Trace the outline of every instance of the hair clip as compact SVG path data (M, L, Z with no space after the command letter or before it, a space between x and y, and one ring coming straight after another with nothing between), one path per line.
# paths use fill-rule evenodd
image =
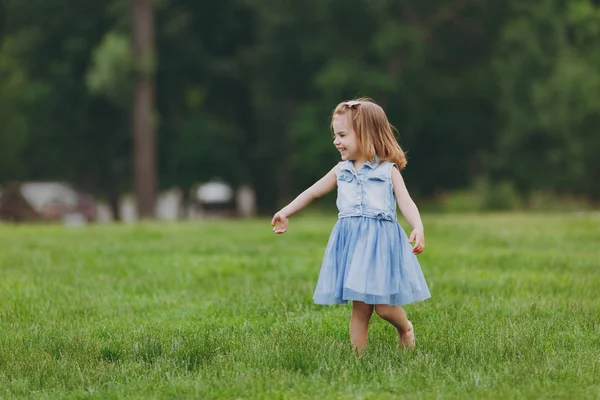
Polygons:
M353 108L359 106L361 103L358 101L349 101L344 103L348 108Z

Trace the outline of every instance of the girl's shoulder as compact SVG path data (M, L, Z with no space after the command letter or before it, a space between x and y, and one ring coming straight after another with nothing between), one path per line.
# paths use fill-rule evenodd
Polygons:
M376 165L377 166L373 169L384 172L389 172L391 175L391 171L395 166L397 169L397 164L391 161L383 161Z

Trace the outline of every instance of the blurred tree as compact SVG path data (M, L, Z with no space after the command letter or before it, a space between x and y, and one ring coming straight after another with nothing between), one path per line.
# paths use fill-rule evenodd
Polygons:
M17 179L23 175L23 162L22 157L23 151L26 146L29 133L26 112L28 104L23 92L27 90L28 77L25 71L19 64L18 49L20 45L18 37L11 36L3 40L0 45L0 121L3 121L0 125L0 182L11 179Z
M600 137L597 132L600 121L600 56L597 50L597 41L600 34L600 9L588 0L546 0L536 4L515 3L516 16L505 26L496 56L495 63L502 94L499 105L504 117L505 124L497 140L498 147L493 163L496 173L515 179L522 190L543 189L586 194L596 201L600 200L600 167L596 156L600 150Z
M89 90L92 94L101 95L116 105L127 110L131 109L133 66L132 51L129 37L116 31L109 31L104 37L102 41L92 52L92 62L86 76L86 82Z
M157 72L157 100L160 113L159 144L161 182L163 186L179 185L187 189L194 184L216 177L220 177L234 184L253 181L255 136L254 110L249 102L249 90L252 80L248 66L249 48L253 41L253 17L250 10L242 2L229 0L217 2L195 2L187 0L168 0L157 4L157 47L161 58Z
M312 17L302 15L302 10L290 10L290 18L280 29L291 30L295 20L306 21L306 26L297 26L297 32L311 32L295 35L282 33L271 35L280 41L287 37L293 38L283 46L299 53L315 67L307 74L309 83L303 85L306 94L297 114L292 114L291 144L284 147L300 150L289 156L292 167L289 175L302 179L302 185L307 185L330 167L335 158L327 131L331 109L340 101L359 96L370 96L384 107L391 122L399 129L401 145L408 151L409 164L405 174L410 187L416 194L427 195L439 190L466 186L476 176L484 172L479 157L480 152L490 148L494 138L496 118L495 103L497 90L488 65L489 43L494 41L508 12L504 2L436 1L424 3L383 1L370 3L357 0L327 2L317 8L327 13L316 20L313 7L306 7ZM271 73L274 85L279 76Z
M88 169L87 178L98 188L94 191L101 193L108 201L114 216L119 217L119 200L125 185L129 180L124 176L130 173L131 144L131 136L128 131L130 125L127 117L131 109L132 89L132 57L131 44L129 38L117 30L110 30L91 54L92 59L86 74L86 84L91 95L90 106L90 124L87 128L87 142L90 146L87 152L97 160L97 166L93 171Z
M399 141L408 152L409 162L405 177L413 195L424 196L471 185L479 176L514 180L522 192L537 188L556 188L598 198L600 173L593 157L600 145L594 129L598 119L599 53L595 48L600 34L597 5L587 0L547 0L532 4L515 1L430 0L425 2L345 0L320 1L226 0L205 3L189 0L154 0L156 16L156 52L161 62L147 62L156 74L156 112L152 116L157 135L159 187L180 186L185 188L218 176L234 184L249 183L256 188L260 210L269 212L323 175L338 160L329 132L330 114L337 102L359 96L370 96L386 109L389 119L400 131ZM132 25L131 0L76 3L67 0L2 0L5 13L0 50L0 179L68 179L109 200L116 212L121 192L132 190L133 165L131 124L134 64L129 56Z
M134 96L132 114L132 125L134 144L134 183L139 216L143 218L151 218L154 214L156 185L155 124L154 108L155 96L155 75L156 63L154 37L154 13L152 0L131 0L133 21L132 25L134 80Z
M5 60L1 67L8 73L0 75L0 86L6 86L10 89L1 91L11 106L3 108L12 120L22 120L21 129L10 133L21 138L21 152L13 153L19 157L19 170L12 177L24 179L76 179L81 171L78 158L83 153L78 145L85 142L82 130L87 115L88 95L85 85L81 84L88 56L88 48L104 29L101 10L103 6L87 8L64 1L47 2L41 1L22 2L9 0L6 4L6 22L0 46ZM89 152L84 158L90 164Z

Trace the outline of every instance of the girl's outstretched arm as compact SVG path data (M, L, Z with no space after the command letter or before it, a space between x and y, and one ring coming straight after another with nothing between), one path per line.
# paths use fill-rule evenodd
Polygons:
M337 184L336 170L337 166L334 166L327 174L314 184L299 195L290 203L274 215L271 225L274 226L273 231L278 234L284 233L287 229L288 221L288 217L299 211L315 199L321 197L335 188Z
M424 230L418 209L416 205L410 196L407 189L401 174L397 168L392 168L392 181L397 202L401 212L413 230L410 235L409 240L411 243L415 242L412 253L419 254L424 250Z

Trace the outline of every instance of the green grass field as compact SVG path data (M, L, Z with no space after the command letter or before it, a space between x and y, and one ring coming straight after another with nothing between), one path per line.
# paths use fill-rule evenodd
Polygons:
M347 330L351 306L317 306L311 302L324 248L335 218L309 216L292 219L289 232L281 236L272 235L268 220L88 227L73 230L57 226L0 226L0 398L59 398L340 399L481 399L600 398L600 214L567 215L425 215L426 250L419 258L433 297L427 301L404 307L416 327L417 349L409 352L398 352L394 328L374 315L367 354L359 358L351 352Z

